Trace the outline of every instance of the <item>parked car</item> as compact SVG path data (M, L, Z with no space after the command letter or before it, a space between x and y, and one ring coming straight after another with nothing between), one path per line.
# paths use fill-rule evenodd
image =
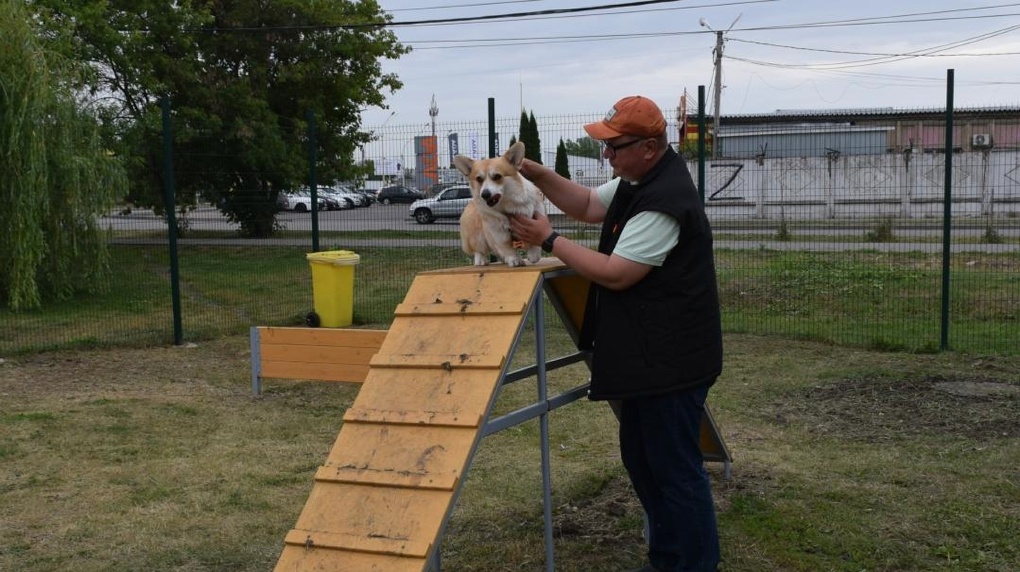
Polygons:
M431 186L426 194L429 197L434 197L444 190L451 187L463 185L465 183L438 183Z
M291 210L295 212L307 212L311 211L311 197L310 192L302 190L290 192L280 193L277 198L277 205L282 210ZM319 210L327 210L329 207L328 202L323 196L318 196L317 206Z
M412 203L419 199L424 198L420 192L411 188L400 185L396 185L382 188L377 194L377 201L382 204L387 205L393 203Z
M359 207L370 206L371 203L367 200L365 196L346 186L338 185L331 190L343 197L354 207Z
M459 218L472 197L470 188L465 185L450 187L440 192L437 196L418 200L412 203L409 208L409 215L420 224L429 224L440 218Z
M356 206L355 201L356 200L344 193L332 188L324 187L318 191L318 195L326 197L330 201L336 205L335 209L350 209Z
M343 198L329 192L329 189L320 189L317 193L318 198L325 203L325 210L338 210L352 208L348 202Z
M358 189L354 189L354 192L361 195L365 197L367 206L369 206L376 203L376 198L375 191L363 188Z

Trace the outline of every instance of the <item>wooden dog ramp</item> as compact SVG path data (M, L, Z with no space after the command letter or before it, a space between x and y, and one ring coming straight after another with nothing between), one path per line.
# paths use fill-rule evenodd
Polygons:
M311 494L293 530L286 536L284 549L275 569L279 571L314 570L399 572L423 570L453 507L457 488L478 442L488 412L496 396L509 357L544 269L559 268L556 262L516 269L498 266L482 269L470 268L417 275L401 305L377 354L372 358L367 377L351 408L344 414L342 428L325 464L317 472Z
M440 568L436 550L472 457L483 436L520 421L517 412L492 420L488 418L502 383L537 375L544 396L545 369L559 366L552 362L546 363L540 342L536 348L538 365L518 372L506 372L533 305L537 324L542 324L541 285L572 336L580 326L588 283L572 274L558 259L549 258L525 267L468 267L422 273L415 278L379 349L370 361L367 376L350 409L344 415L341 429L324 465L316 471L314 486L294 528L288 533L275 571L406 572ZM583 397L586 384L527 409L527 418L541 416L565 402ZM552 570L551 508L546 501L547 567ZM580 353L553 361L574 363L586 358ZM548 466L542 465L548 497ZM541 339L543 326L537 327L536 335Z

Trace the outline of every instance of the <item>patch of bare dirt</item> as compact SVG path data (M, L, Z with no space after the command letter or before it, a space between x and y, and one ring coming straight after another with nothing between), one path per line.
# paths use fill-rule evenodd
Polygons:
M558 507L554 511L554 533L558 538L569 537L576 539L583 539L588 543L601 545L614 544L630 547L634 545L633 531L621 525L621 520L628 518L639 518L643 511L627 477L619 477L609 481L597 495L582 498Z
M779 421L794 420L819 433L838 434L848 438L870 442L888 441L911 436L957 436L975 439L1020 438L1020 383L1003 379L956 376L927 376L911 379L886 378L879 376L869 376L858 379L846 379L833 384L813 388L779 406L776 414Z
M611 480L595 495L574 500L567 504L556 507L553 512L555 534L557 538L583 539L586 543L602 545L618 545L623 549L633 549L635 540L634 526L639 526L643 510L626 475ZM733 468L732 478L726 479L721 465L713 463L708 466L717 512L729 509L733 496L744 495L764 498L775 488L775 478L770 469L752 461L743 460Z

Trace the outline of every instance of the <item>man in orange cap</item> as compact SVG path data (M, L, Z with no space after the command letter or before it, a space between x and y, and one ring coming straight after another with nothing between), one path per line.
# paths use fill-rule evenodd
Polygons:
M720 558L712 491L700 448L700 426L708 391L722 370L722 336L710 224L686 163L668 144L665 120L657 104L639 95L620 99L601 121L583 126L587 133L604 144L603 154L619 177L594 190L575 183L534 162L525 161L522 170L567 216L587 222L603 223L597 252L557 234L544 214L531 218L515 217L510 224L515 236L527 243L538 244L592 282L579 344L592 351L590 400L610 400L620 421L619 435L622 460L648 518L648 563L639 572L715 571Z

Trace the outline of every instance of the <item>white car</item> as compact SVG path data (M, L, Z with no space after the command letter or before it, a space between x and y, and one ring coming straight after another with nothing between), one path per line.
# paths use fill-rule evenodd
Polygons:
M440 218L459 218L472 197L470 188L465 185L458 185L447 188L434 197L416 200L409 206L409 216L421 224L429 224Z
M307 212L311 211L311 198L310 193L303 191L298 191L287 193L279 193L277 200L277 205L283 210L291 210L295 212ZM318 197L318 210L326 210L327 206L326 200L320 196Z
M327 198L334 207L335 209L342 210L353 208L357 205L350 198L339 192L333 189L327 188L318 189L318 195Z

